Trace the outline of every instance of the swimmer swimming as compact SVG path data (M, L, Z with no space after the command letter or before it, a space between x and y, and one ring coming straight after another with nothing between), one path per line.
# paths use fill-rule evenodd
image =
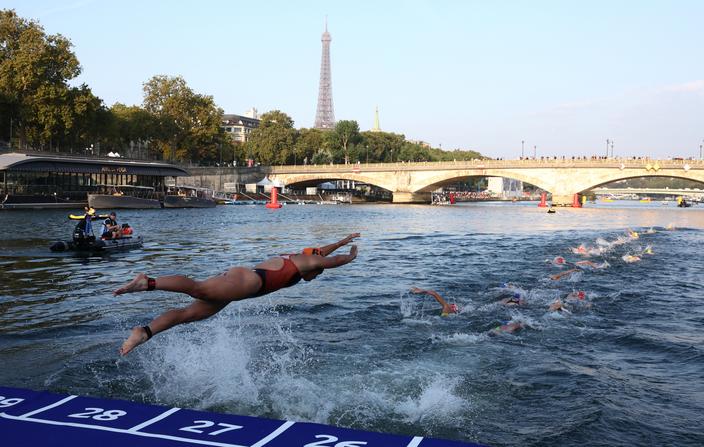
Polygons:
M507 306L519 306L525 304L525 301L520 293L516 292L511 295L513 296L501 300L501 303Z
M521 322L510 322L497 326L486 333L490 336L495 336L501 333L507 333L511 334L515 332L519 331L525 327L525 324Z
M603 263L597 263L592 261L586 260L582 260L584 261L579 261L575 263L575 265L582 268L603 269L607 268L611 265L606 261L602 262Z
M554 280L558 280L563 278L564 277L572 275L574 273L580 272L581 270L577 268L572 268L574 269L567 270L550 276L550 279Z
M349 254L327 257L328 254L360 237L360 233L354 233L337 242L317 249L305 249L303 254L286 255L268 259L251 268L241 267L233 267L221 274L201 281L194 280L180 275L151 278L143 273L138 274L132 281L114 291L114 295L155 290L163 290L188 294L196 300L190 306L170 310L157 317L146 326L134 327L130 335L119 350L121 355L126 355L137 346L147 341L154 335L180 324L201 320L216 314L231 302L260 296L297 284L300 280L311 281L326 269L334 268L350 263L357 257L357 245L351 245Z
M641 257L636 255L633 255L627 254L622 256L622 260L627 263L633 263L641 261Z
M410 289L410 293L419 294L427 294L435 298L442 307L441 316L448 316L449 314L453 314L458 313L458 309L457 305L452 303L448 303L436 292L432 290L425 290L415 287Z
M572 314L571 313L564 305L562 301L559 298L549 305L549 311L554 312L563 312L568 314Z

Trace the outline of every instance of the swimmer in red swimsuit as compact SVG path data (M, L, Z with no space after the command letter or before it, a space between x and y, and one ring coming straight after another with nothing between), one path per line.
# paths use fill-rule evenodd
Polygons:
M185 308L172 309L160 315L146 326L133 328L131 334L118 351L124 356L137 346L149 340L153 335L179 324L201 320L209 317L220 311L231 302L264 295L293 285L302 280L311 281L326 269L338 267L353 261L357 255L357 246L352 244L349 254L326 257L330 253L360 237L360 233L354 233L335 243L319 248L305 248L301 254L285 255L269 259L257 265L254 269L242 267L234 267L217 276L199 281L180 275L151 278L142 273L138 274L131 282L114 291L114 295L152 290L161 290L186 293L196 300Z

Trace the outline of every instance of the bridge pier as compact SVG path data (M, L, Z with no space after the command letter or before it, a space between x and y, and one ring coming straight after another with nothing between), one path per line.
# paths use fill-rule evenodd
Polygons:
M431 192L418 192L414 193L403 191L393 191L393 198L392 202L401 204L404 203L431 203Z

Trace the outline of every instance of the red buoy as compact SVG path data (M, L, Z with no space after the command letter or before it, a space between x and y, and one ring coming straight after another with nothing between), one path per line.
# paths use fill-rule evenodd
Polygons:
M537 205L540 207L547 207L546 198L547 200L547 194L546 192L542 192L541 195L541 199L539 204Z
M454 192L450 192L449 195L449 200L450 204L454 204L456 203L456 199L455 194Z
M578 193L575 193L573 197L573 200L572 207L576 208L580 208L582 207Z
M282 206L278 201L278 192L276 187L272 187L271 192L271 201L264 205L268 208L275 209L281 208Z

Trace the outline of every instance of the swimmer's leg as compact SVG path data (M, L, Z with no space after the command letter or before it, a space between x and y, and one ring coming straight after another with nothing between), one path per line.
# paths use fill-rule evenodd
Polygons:
M150 322L148 327L152 335L162 332L176 325L201 320L209 317L215 314L227 306L228 302L214 302L198 300L185 308L173 309L165 312ZM145 327L137 327L132 329L130 336L125 341L119 351L121 355L125 355L137 346L145 342L150 338Z
M195 298L202 298L199 288L200 282L181 275L167 276L151 279L144 273L140 273L131 281L122 287L114 291L114 295L118 295L126 293L131 293L149 290L162 290L183 293L187 294ZM150 288L150 279L154 282Z

